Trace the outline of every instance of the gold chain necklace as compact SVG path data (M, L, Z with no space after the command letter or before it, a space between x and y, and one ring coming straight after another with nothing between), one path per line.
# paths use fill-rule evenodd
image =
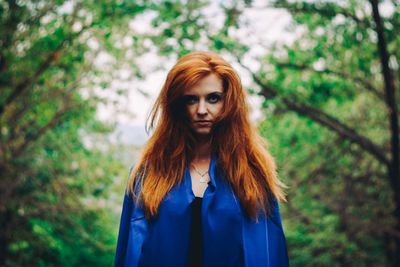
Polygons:
M208 175L208 170L203 174L200 173L197 169L194 164L192 164L194 171L200 175L201 177L199 180L200 183L207 183L208 181L209 180L204 177L207 173Z

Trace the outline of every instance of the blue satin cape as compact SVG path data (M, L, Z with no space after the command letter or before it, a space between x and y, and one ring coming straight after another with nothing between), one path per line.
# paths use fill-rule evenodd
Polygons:
M278 202L274 199L272 212L270 216L266 217L260 214L257 222L247 217L241 207L239 200L216 166L216 158L213 157L209 168L210 182L203 196L202 207L203 245L203 267L284 267L289 266L286 244ZM191 215L191 203L195 198L192 189L190 173L188 167L185 171L183 182L175 186L166 196L160 206L158 214L154 219L149 220L145 218L143 209L135 204L131 197L125 194L123 204L114 267L187 267L188 262Z

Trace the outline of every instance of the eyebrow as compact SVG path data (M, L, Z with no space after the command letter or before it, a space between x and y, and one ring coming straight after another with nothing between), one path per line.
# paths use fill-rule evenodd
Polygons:
M215 91L213 92L211 92L207 94L207 96L213 94L223 95L224 93L223 92ZM196 96L198 95L192 94L185 94L182 96Z

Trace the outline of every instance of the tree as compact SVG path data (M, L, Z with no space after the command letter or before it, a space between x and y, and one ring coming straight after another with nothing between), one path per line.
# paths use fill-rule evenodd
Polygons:
M97 105L109 101L96 96L95 89L106 88L112 73L105 73L93 63L100 51L107 51L118 59L122 53L123 48L111 40L126 31L130 19L144 10L146 5L127 1L0 1L0 126L0 228L0 266L32 265L43 266L55 266L110 265L114 256L116 237L115 222L109 214L110 207L103 207L100 200L109 197L109 190L113 180L125 174L123 166L111 156L89 142L91 135L109 133L113 125L99 122L95 116ZM93 43L100 47L96 50L89 47Z

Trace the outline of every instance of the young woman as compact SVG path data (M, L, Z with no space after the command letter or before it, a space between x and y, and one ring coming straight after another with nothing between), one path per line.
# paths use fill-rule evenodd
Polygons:
M278 202L286 199L283 192L284 184L277 178L275 162L266 149L263 140L252 127L249 119L244 90L239 77L230 64L216 54L209 52L195 52L181 57L168 74L164 85L151 113L150 126L154 131L146 145L136 166L130 173L121 218L115 262L115 266L148 267L157 266L180 267L194 266L217 267L255 267L259 266L282 267L288 266L288 258Z

